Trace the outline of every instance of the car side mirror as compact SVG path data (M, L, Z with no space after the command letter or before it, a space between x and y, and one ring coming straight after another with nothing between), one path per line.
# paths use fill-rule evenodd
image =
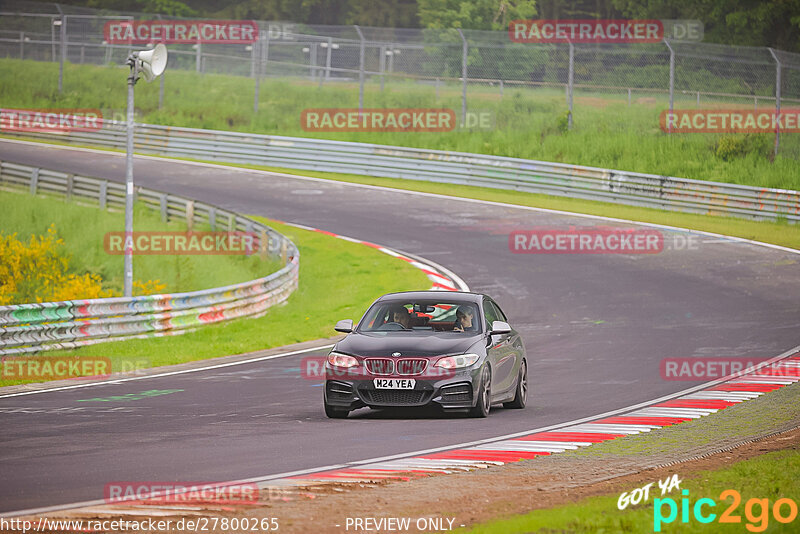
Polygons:
M509 334L512 330L509 324L505 322L501 321L493 321L491 328L490 335L494 335Z
M345 333L351 333L353 330L353 321L349 319L341 320L337 322L334 328L335 331Z

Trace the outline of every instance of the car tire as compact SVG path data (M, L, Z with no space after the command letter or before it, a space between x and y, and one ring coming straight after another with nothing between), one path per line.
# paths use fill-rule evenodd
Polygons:
M349 410L338 408L333 407L328 404L326 400L324 402L325 413L328 418L337 419L342 419L347 418L349 414Z
M469 415L476 418L484 418L488 416L491 405L491 373L488 368L488 366L485 366L481 374L481 378L477 392L477 396L476 405L470 410Z
M517 409L523 409L526 405L528 388L527 383L527 366L525 360L523 360L520 366L520 370L516 387L514 399L508 402L503 403L504 408Z

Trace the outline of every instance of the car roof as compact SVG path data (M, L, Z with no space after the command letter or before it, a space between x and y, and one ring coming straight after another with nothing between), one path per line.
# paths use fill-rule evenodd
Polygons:
M467 302L480 303L485 295L480 293L452 291L428 290L426 291L414 291L398 292L386 294L379 298L378 301L387 301L404 299L419 300L435 299L459 301L460 302Z

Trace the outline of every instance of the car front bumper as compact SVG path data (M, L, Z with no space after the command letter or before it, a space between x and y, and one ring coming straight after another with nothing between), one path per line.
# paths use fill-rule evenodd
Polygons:
M372 408L391 407L407 407L437 405L447 410L462 410L474 407L480 378L481 366L477 364L469 368L450 372L445 377L415 376L399 376L395 375L378 377L359 373L351 373L357 376L349 376L326 365L326 377L324 391L326 403L333 407L353 410L367 406ZM374 382L375 378L415 379L414 389L377 389Z

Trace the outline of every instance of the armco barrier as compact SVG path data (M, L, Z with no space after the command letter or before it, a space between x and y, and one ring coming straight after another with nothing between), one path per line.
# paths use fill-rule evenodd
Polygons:
M505 157L317 139L274 136L141 124L136 127L135 151L139 153L237 163L255 164L296 169L325 171L469 185L530 192L696 213L762 219L784 218L793 222L800 220L800 192L697 180ZM51 133L23 133L26 137L124 149L126 141L125 124L108 121L102 130L91 132Z
M159 211L164 222L178 218L185 221L189 229L198 224L209 224L212 230L241 231L256 233L258 249L264 254L281 258L284 267L268 276L239 284L193 292L124 298L111 298L0 306L0 354L9 355L74 347L123 338L173 334L202 325L263 313L270 307L286 300L298 285L299 255L297 248L289 239L267 226L220 208L174 195L157 192L140 187L136 189L137 200ZM0 188L64 196L83 203L90 203L104 209L124 209L125 192L124 184L6 162L0 162Z

